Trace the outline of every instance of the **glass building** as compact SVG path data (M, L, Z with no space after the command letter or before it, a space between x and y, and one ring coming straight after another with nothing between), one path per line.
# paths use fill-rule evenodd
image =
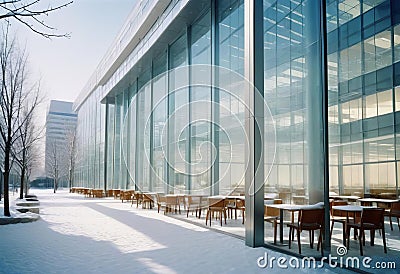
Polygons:
M246 162L249 153L264 153L262 182L265 193L276 193L287 202L312 203L323 201L323 194L329 192L359 196L398 197L398 185L400 170L397 132L400 101L400 1L390 0L266 0L262 1L224 0L175 0L169 1L143 0L136 5L110 49L75 102L78 119L77 133L79 144L74 186L109 189L134 189L151 192L216 194L245 193L247 173L253 162ZM257 134L250 134L247 126L246 105L256 107L256 102L244 102L229 92L217 88L191 85L197 78L216 79L211 70L195 73L186 67L199 64L220 66L253 81L264 97L274 121L276 154L263 143L257 142ZM246 196L246 205L254 203L253 214L248 215L250 226L258 226L252 221L260 210L259 202ZM203 101L218 103L205 105L194 103ZM234 90L236 82L233 76L231 85Z

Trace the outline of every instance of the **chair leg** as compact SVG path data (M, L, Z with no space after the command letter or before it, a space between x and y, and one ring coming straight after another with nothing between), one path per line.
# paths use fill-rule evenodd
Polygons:
M332 238L332 234L334 226L334 221L331 222L330 234L330 238Z
M225 225L226 225L226 221L227 217L226 215L227 215L225 210L223 210L224 216ZM222 218L222 217L221 216L221 218Z
M374 246L375 232L376 231L372 229L371 231L370 229L370 245L373 246Z
M276 245L277 231L277 220L274 220L273 227L274 225L274 245Z
M207 211L206 216L206 226L207 226L209 214L209 211Z
M358 239L359 237L359 239L360 255L363 256L363 242L362 244L363 240L363 236L362 236L364 233L364 231L360 229L360 233Z
M350 235L350 228L346 226L346 244L345 242L347 250L349 250Z
M299 254L301 254L301 247L300 236L300 232L298 229L296 230L298 243Z
M322 241L322 232L323 234L322 229L321 227L319 234L318 242L317 247L317 251L318 251L320 247L321 249L321 256L323 256L323 252Z
M292 233L293 228L291 227L290 226L289 233L289 249L291 249L291 242L292 240L290 236Z
M392 219L391 215L389 215L389 219L391 230L392 232L393 230Z
M311 237L312 235L311 240L311 248L313 248L314 240L314 230L311 231Z
M384 225L383 223L382 232L382 236L384 248L384 253L387 253L386 240Z

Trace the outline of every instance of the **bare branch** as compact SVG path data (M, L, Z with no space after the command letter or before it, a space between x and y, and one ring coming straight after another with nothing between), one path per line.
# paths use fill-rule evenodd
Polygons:
M50 6L46 8L40 8L36 6L40 3L40 0L32 0L28 1L18 0L9 0L0 2L0 20L4 19L6 20L13 19L24 25L29 28L33 32L42 36L49 39L55 37L64 37L69 38L71 33L64 33L64 34L49 32L50 31L55 31L56 29L48 25L43 20L39 19L44 16L47 16L51 13L64 8L72 4L73 0L68 2L54 7Z

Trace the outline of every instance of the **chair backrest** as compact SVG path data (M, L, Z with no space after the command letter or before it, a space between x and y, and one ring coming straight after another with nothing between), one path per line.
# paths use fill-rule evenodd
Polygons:
M157 199L157 203L164 203L166 202L166 198L165 196L158 193L156 195Z
M335 216L340 217L346 216L346 213L342 211L335 210L332 208L331 209L331 216ZM341 206L348 205L348 203L347 201L339 200L335 200L337 201L333 201L331 204L332 207L334 206Z
M322 226L324 221L324 209L322 208L318 209L304 209L300 210L299 219L300 226L310 225L314 225L314 224Z
M146 201L152 201L153 199L151 195L149 194L143 193L143 200Z
M239 208L245 207L245 200L243 199L236 199L236 207Z
M361 225L366 224L371 224L378 227L382 227L384 223L384 209L382 208L364 208L361 215Z
M188 204L191 205L196 204L200 204L201 198L200 196L189 195L187 198L188 198Z
M267 204L265 207L264 216L267 217L276 217L280 215L280 210L277 208L269 207ZM282 200L280 199L275 199L274 201L273 199L273 204L282 204Z
M391 213L395 213L400 214L400 201L396 202L391 204Z
M225 200L221 198L210 198L208 199L209 205L209 207L220 208L224 208L225 206Z
M171 204L173 205L177 204L177 200L178 200L176 196L166 196L166 202L167 204Z

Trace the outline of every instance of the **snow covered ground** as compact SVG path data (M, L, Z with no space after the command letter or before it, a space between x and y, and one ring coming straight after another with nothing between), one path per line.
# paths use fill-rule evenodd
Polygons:
M276 262L272 270L270 266L261 269L257 264L257 259L267 253L269 258L282 256L288 260L292 257L263 248L247 248L242 240L160 214L155 210L141 209L111 198L96 199L85 198L81 195L68 193L62 190L55 194L50 190L31 190L38 196L41 205L40 220L32 223L6 225L0 226L0 273L164 273L288 273L294 269L279 269ZM295 273L348 273L344 270L324 267L324 269L296 269Z

